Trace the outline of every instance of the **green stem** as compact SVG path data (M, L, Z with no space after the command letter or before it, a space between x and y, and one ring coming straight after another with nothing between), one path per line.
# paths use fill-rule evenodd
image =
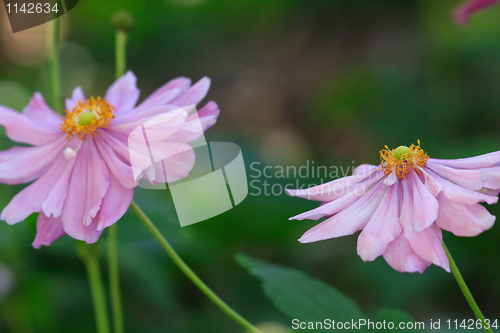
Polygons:
M241 326L250 332L259 333L264 333L254 326L240 315L222 300L198 277L180 257L160 232L149 218L137 204L132 200L131 207L140 219L151 232L174 262L187 277L218 307L231 318Z
M48 75L48 85L51 105L54 110L59 113L63 113L62 102L60 98L61 94L60 64L59 53L59 32L60 18L57 18L52 21L53 23L53 33L48 35L47 44Z
M117 241L117 224L116 224L108 228L108 254L109 276L111 303L111 307L113 318L113 327L115 333L123 333L124 331L120 286L120 281L118 260Z
M103 283L101 277L101 273L98 261L98 255L94 246L88 245L81 242L76 243L76 250L84 264L85 264L88 276L89 284L93 301L96 324L98 333L110 333L105 294Z
M115 333L124 333L123 315L120 288L120 284L119 267L117 245L117 224L109 227L108 238L108 254L109 276L111 307L113 318L113 328ZM118 30L116 32L115 54L116 66L116 78L120 77L125 73L126 67L126 44L127 36L125 32Z
M479 307L475 301L460 272L458 268L449 251L444 242L442 244L449 261L450 267L457 282L465 297L476 317L478 319L482 321L484 331L490 333L494 333L491 329L485 327L489 327L484 316L481 311Z
M125 74L126 68L126 51L127 33L121 30L116 30L115 52L116 74L117 79Z

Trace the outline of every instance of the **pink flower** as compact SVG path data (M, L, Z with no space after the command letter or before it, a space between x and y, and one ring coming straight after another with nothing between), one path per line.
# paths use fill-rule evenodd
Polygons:
M289 190L290 195L321 201L321 205L317 208L290 218L298 220L328 218L306 232L298 241L308 243L352 234L362 229L358 238L357 249L358 255L365 261L371 261L382 255L389 265L399 272L423 272L431 263L450 271L448 259L442 246L442 229L449 231L458 236L475 236L492 227L496 219L478 202L497 203L500 190L500 151L471 158L447 160L429 158L420 147L414 145L410 147L401 146L392 150L385 149L381 151L381 164L378 166L363 164L354 169L353 175L304 190Z
M456 22L459 24L465 25L469 23L471 15L478 11L485 9L492 6L500 1L500 0L469 0L453 11L453 16Z
M181 77L168 82L138 105L139 91L136 86L136 77L129 71L108 89L103 99L99 97L86 100L81 88L75 88L71 98L66 100L66 116L62 117L49 108L41 94L36 92L22 113L0 106L0 125L4 126L8 136L11 140L32 146L26 147L16 147L0 152L0 182L12 185L35 181L17 194L1 213L0 218L10 224L22 221L35 212L39 212L36 237L32 245L37 249L42 245L47 246L64 234L89 243L95 243L104 229L118 221L124 214L132 201L133 190L137 185L131 167L127 140L131 131L159 114L172 113L169 145L163 145L164 149L184 152L174 156L172 162L176 172L169 172L170 182L187 176L194 164L194 153L187 143L202 135L203 131L215 123L220 111L214 102L208 102L198 113L202 128L197 132L192 130L196 115L189 115L178 108L199 103L205 96L211 83L207 77L192 85L189 79ZM154 168L141 176L155 182Z

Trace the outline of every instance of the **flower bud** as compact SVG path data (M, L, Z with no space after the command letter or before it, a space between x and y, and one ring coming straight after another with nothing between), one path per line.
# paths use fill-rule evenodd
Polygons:
M129 12L125 10L124 10L114 13L111 19L111 25L115 30L119 30L124 32L128 32L132 30L134 28L135 24L135 20L133 15Z

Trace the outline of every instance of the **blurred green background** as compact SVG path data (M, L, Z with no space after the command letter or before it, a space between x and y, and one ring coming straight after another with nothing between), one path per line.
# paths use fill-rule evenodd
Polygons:
M450 11L459 4L459 0L429 0L409 1L381 0L209 0L113 1L82 0L62 21L61 60L64 98L79 84L88 95L101 95L114 79L114 34L108 22L113 13L124 8L134 14L137 24L128 43L128 66L137 76L143 98L169 79L179 76L191 77L195 81L206 75L213 80L207 99L216 101L222 111L217 124L206 133L207 140L237 142L242 148L249 178L281 185L298 181L294 179L256 177L257 169L277 165L334 165L346 167L363 163L378 164L380 148L411 144L420 139L422 147L433 158L460 158L500 150L500 6L476 15L468 27L458 27L450 20ZM259 282L234 262L237 251L297 269L336 287L356 301L369 314L383 307L403 308L419 320L469 318L473 316L452 275L433 265L423 274L398 274L381 258L366 264L356 255L356 235L309 244L298 244L297 239L317 221L288 221L289 217L317 206L315 202L281 195L255 195L257 190L250 188L250 195L236 208L202 223L180 228L169 192L136 189L135 197L193 270L226 301L253 323L280 322L290 327L291 321L275 309L259 288ZM35 235L35 215L13 227L0 223L0 332L91 332L95 330L92 303L83 264L76 257L71 238L64 236L47 249L35 250L30 245ZM119 244L125 323L128 332L243 332L184 277L133 213L128 212L119 223ZM47 95L43 26L20 34L15 40L6 30L6 14L2 6L0 14L0 102L21 111L35 90ZM458 238L445 232L445 241L487 318L500 318L500 226L496 226L476 238ZM4 207L23 186L0 185L0 207ZM99 241L103 271L106 275L106 232ZM0 148L5 149L12 145L0 129ZM302 185L331 179L297 179ZM490 213L500 215L499 206L490 206Z

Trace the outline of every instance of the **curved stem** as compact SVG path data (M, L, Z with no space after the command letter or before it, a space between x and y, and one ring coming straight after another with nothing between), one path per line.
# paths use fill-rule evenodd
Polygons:
M250 332L257 333L264 333L254 326L240 315L222 300L198 277L180 257L177 253L163 236L150 219L134 201L131 202L131 207L161 245L174 262L187 277L218 307L231 318L241 326Z
M111 302L111 307L113 318L113 328L115 333L123 333L124 331L122 308L120 289L120 281L118 260L117 241L117 224L116 224L108 228L108 260L109 278Z
M105 294L103 284L101 277L101 273L98 261L98 256L95 247L86 244L82 242L77 242L76 247L77 253L85 265L86 267L94 308L96 324L98 333L110 333Z
M51 105L55 112L63 113L62 102L60 98L61 94L60 62L59 55L59 34L60 18L56 18L52 21L53 23L53 33L48 35L47 44L48 76L48 85Z
M478 319L483 323L483 329L489 333L493 333L486 321L486 320L479 307L475 301L461 274L457 266L444 242L442 244L449 261L450 267L457 282L465 297L476 317Z

